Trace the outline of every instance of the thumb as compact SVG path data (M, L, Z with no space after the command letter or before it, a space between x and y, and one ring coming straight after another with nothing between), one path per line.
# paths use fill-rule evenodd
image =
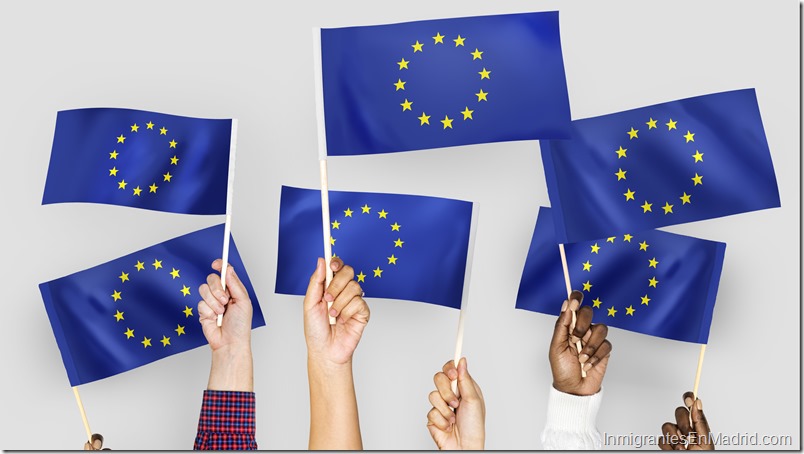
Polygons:
M458 369L458 386L462 402L467 401L472 402L480 399L475 386L474 381L468 371L466 358L464 357L459 361L457 371Z
M318 258L316 268L310 279L307 291L304 300L304 310L306 311L313 307L317 304L322 301L326 276L325 271L324 261L322 258Z

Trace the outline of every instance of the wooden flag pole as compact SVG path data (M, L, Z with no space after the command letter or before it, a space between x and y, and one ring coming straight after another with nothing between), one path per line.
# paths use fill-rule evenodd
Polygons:
M236 141L237 135L238 119L232 119L230 143L229 170L227 188L226 211L222 257L221 280L221 284L224 291L226 290L226 278L228 266L228 261L231 227L233 192L235 169ZM217 315L217 327L222 326L223 318L223 313Z
M462 347L464 334L464 330L465 310L462 308L460 311L459 322L456 343L454 358L454 364L457 369L457 367L462 355ZM451 380L451 386L453 393L457 393L457 380Z
M469 246L467 253L467 258L465 274L464 287L462 293L461 305L454 357L453 361L456 368L462 356L462 349L464 334L465 316L468 303L469 285L471 281L471 273L473 261L474 246L476 234L477 219L479 215L478 208L473 205L472 210L472 214L470 227ZM451 380L451 388L453 393L457 393L458 385L456 380Z
M322 214L323 240L324 245L326 273L325 290L328 288L333 278L333 272L330 265L332 257L330 217L328 190L327 159L320 159L320 166L321 192ZM333 317L328 315L329 321L330 325L335 325L337 320ZM328 314L333 302L327 302L327 308Z
M568 301L572 292L572 288L569 273L565 250L563 244L559 244L559 248L562 262L563 270L568 297ZM575 311L571 311L572 313L572 321L570 329L570 333L572 333L575 327L577 318ZM580 356L582 345L579 339L576 343L576 348ZM581 363L581 374L582 378L586 378L586 372L583 368L586 363Z
M697 399L700 380L704 358L706 348L707 344L701 344L697 368L694 382L693 391L693 399Z
M87 440L91 445L92 441L92 433L88 421L84 407L82 403L78 389L75 385L72 389L82 418L83 424L85 428L87 436Z

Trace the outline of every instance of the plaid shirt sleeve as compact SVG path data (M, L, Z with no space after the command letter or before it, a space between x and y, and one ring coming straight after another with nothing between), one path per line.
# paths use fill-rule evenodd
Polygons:
M204 390L203 400L194 447L195 450L254 450L258 449L255 437L255 394L251 392Z

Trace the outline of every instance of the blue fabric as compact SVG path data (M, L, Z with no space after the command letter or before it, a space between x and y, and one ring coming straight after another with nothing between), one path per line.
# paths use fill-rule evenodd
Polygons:
M391 194L329 191L330 213L332 224L331 235L335 240L333 254L343 259L346 265L354 267L356 278L368 297L373 297L419 301L460 309L465 275L471 221L472 203L433 197ZM281 197L276 293L304 295L318 257L323 257L320 191L283 186ZM347 210L351 210L351 216L346 215Z
M444 19L383 25L328 29L321 30L322 75L327 148L328 155L349 155L383 153L493 142L568 137L570 118L569 103L560 41L558 12L532 13ZM430 116L428 125L418 118L424 114ZM473 111L469 120L461 113L467 109ZM446 118L453 120L449 129L441 121ZM409 110L401 106L406 101L413 102ZM417 43L421 44L421 52L412 47ZM481 100L480 91L488 94Z
M214 272L210 264L221 255L224 229L223 224L175 238L83 271L38 285L71 385L76 386L111 376L202 345L207 344L198 319L197 304L202 299L198 292L199 286L206 282L207 275ZM265 321L252 285L234 242L230 240L229 262L247 289L253 305L253 327L265 326ZM150 347L143 343L147 337L150 341ZM169 345L163 344L163 338L168 338Z
M572 288L584 292L583 304L594 308L593 322L660 337L702 344L707 343L725 251L726 244L653 230L580 243L565 244L565 249ZM517 308L554 315L559 315L562 303L567 297L562 264L553 224L555 210L541 207L523 272L516 303Z
M780 206L779 191L754 89L748 89L700 96L572 122L571 140L542 142L542 155L551 205L554 209L558 239L561 243L581 241ZM655 128L647 124L655 119ZM653 205L646 211L645 202Z
M58 112L49 168L42 203L82 202L112 204L185 214L225 214L231 130L231 120L218 120L191 118L137 110L109 108L90 108Z

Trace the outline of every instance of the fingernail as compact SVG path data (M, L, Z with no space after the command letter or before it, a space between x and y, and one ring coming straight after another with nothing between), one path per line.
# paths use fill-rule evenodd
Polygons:
M329 312L329 314L332 318L333 317L337 316L337 311L333 308L331 308Z
M581 339L578 337L574 335L572 335L571 338L571 342L573 345L580 341Z
M692 398L691 397L687 397L684 399L685 405L689 408L691 408L694 402Z
M582 363L586 363L589 359L589 355L585 354L581 354L579 357L579 362Z
M334 297L329 293L327 293L324 295L324 299L328 302L330 302L334 301Z
M450 418L450 422L451 424L455 424L456 423L456 419L455 416L451 416Z
M454 369L449 369L447 373L448 377L453 380L457 379L457 371Z
M457 408L459 406L459 402L456 400L454 400L450 402L450 406L453 408Z
M697 409L700 411L702 411L702 401L699 399L697 399L696 404Z
M589 363L585 363L583 367L583 370L587 372L593 367L593 364Z
M219 301L223 304L225 305L228 301L228 298L224 295L223 295L219 297Z
M454 426L451 425L450 424L446 430L447 432L451 432L452 431L452 427Z
M565 300L562 305L561 310L562 313L566 311L568 306L568 302Z
M569 306L570 310L575 311L580 307L580 303L578 300L574 299L573 299L570 304Z

